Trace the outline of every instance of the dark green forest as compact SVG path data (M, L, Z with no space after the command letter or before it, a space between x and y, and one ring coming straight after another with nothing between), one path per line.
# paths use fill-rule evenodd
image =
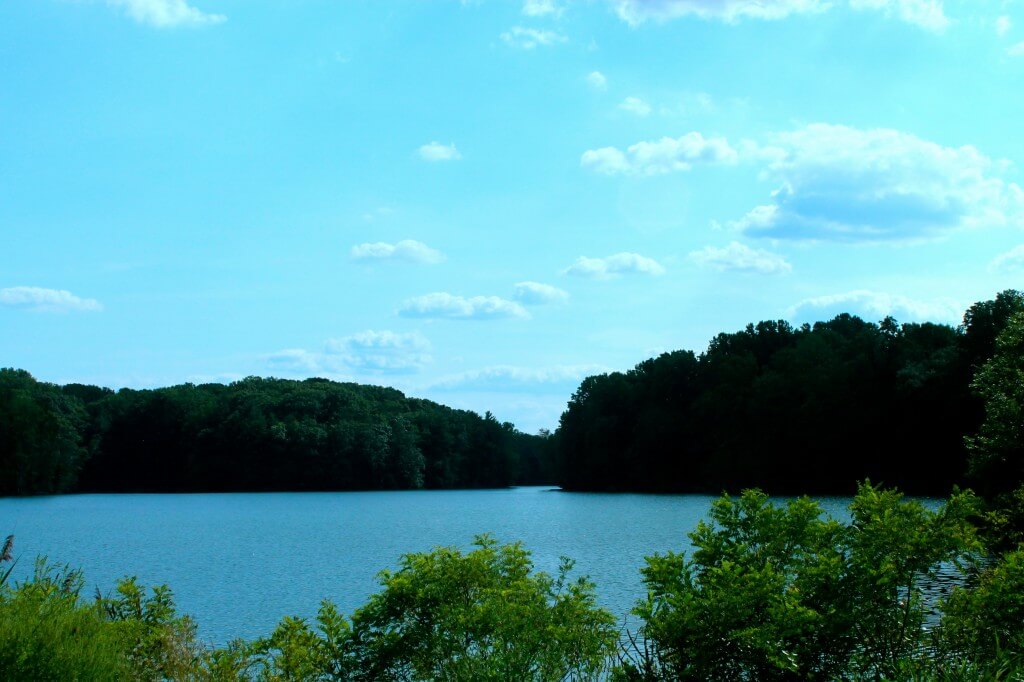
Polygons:
M0 369L0 495L44 494L70 492L137 492L394 489L473 487L502 487L520 483L550 482L553 476L542 468L542 439L522 433L488 413L484 416L405 396L394 389L315 379L297 381L251 377L231 384L182 385L152 390L109 389L77 384L61 386L37 381L27 371Z
M876 324L845 314L824 322L796 327L784 321L767 321L715 337L702 355L682 350L644 361L628 372L587 377L573 396L550 443L558 463L559 482L565 489L717 493L755 487L774 493L854 493L856 482L867 479L917 494L947 494L953 484L969 483L967 438L982 425L984 386L971 386L981 367L995 354L996 338L1016 312L1024 310L1024 294L1010 290L969 307L959 327L929 323L900 324L890 317Z
M767 321L715 337L705 352L676 351L642 362L631 371L587 377L570 400L555 434L529 435L493 418L406 396L394 389L315 379L296 381L253 377L231 384L183 385L153 390L113 390L79 384L57 385L40 382L23 370L0 369L0 495L76 492L319 490L446 488L558 483L565 489L716 493L755 487L773 493L852 493L865 478L915 494L946 494L954 484L967 484L984 493L999 480L1020 481L992 462L968 469L970 440L980 429L985 412L983 399L994 378L982 379L981 368L996 354L996 340L1014 314L1024 310L1024 294L1010 290L969 307L960 326L927 323L869 322L847 314L800 328L783 321Z

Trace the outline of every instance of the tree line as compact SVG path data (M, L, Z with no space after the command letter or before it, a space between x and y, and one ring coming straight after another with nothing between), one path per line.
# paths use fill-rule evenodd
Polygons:
M560 485L567 489L718 493L756 487L773 493L852 494L856 481L869 479L916 494L947 494L953 484L970 484L981 489L996 481L1020 482L1023 473L998 459L973 467L975 477L969 477L969 437L978 431L985 415L985 394L1002 370L979 371L996 354L997 340L1015 314L1024 311L1024 294L1010 289L968 308L960 326L929 323L897 323L891 316L876 324L845 313L831 320L795 327L786 321L764 321L734 333L718 334L701 355L682 350L644 361L629 371L587 377L572 397L553 437L547 443L556 459Z
M222 491L454 488L556 483L569 490L712 492L758 488L774 493L852 494L856 481L868 479L916 494L946 494L953 484L968 484L981 491L1021 480L1022 472L1009 475L1001 462L970 454L981 438L1006 441L1005 434L977 434L985 416L986 393L1006 371L980 371L997 353L997 338L1024 307L1024 294L1010 289L968 308L960 326L931 323L868 322L847 313L809 326L769 320L716 336L703 353L677 351L644 361L629 371L586 377L571 398L554 434L528 435L496 419L409 397L394 389L317 379L298 381L252 377L230 384L182 385L153 390L110 389L79 384L57 385L40 382L23 370L0 369L0 495L98 491Z
M315 379L300 381L252 377L230 384L181 385L151 390L114 390L81 384L56 385L37 381L25 370L1 369L0 374L0 495L49 494L71 492L137 492L388 489L503 487L515 484L550 482L553 477L545 468L540 438L517 431L511 423L403 395L395 389Z

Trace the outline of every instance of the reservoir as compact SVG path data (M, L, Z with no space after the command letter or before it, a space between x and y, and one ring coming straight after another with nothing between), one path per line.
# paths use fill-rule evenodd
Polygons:
M15 534L15 555L20 558L14 577L26 578L37 555L85 570L87 596L112 589L118 577L134 575L146 586L166 583L172 588L179 610L196 618L202 639L219 645L238 637L251 638L269 633L284 615L314 616L322 598L332 599L348 615L378 589L376 574L383 569L397 567L401 555L446 545L468 549L475 535L489 533L502 542L521 540L532 553L536 569L556 573L562 555L576 560L575 575L586 574L596 583L599 601L622 620L644 592L640 572L646 554L690 550L687 535L706 514L713 496L571 493L543 487L478 490L314 493L75 495L0 499L0 536ZM851 498L836 497L819 500L826 511L841 519Z

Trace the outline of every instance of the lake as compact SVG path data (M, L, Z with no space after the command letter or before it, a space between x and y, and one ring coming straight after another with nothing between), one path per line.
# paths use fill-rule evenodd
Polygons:
M380 569L396 567L400 555L441 545L468 546L476 534L490 533L502 541L522 540L533 553L536 567L554 573L563 554L576 560L576 572L589 575L597 584L600 601L622 618L644 592L639 573L645 554L690 549L686 535L708 511L712 496L569 493L538 487L487 490L313 493L85 495L0 499L0 536L16 534L17 577L27 575L37 554L84 569L90 594L94 587L109 591L118 577L135 574L145 585L170 584L180 609L196 618L202 638L218 645L236 637L267 635L283 615L313 616L322 598L332 599L348 614L378 588L375 577ZM828 512L843 518L849 498L824 498L821 503Z

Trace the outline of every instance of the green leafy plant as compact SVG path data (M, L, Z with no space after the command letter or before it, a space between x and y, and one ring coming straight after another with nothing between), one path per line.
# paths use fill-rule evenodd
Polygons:
M806 497L775 507L762 492L748 491L736 499L724 496L711 505L710 522L703 522L689 535L695 549L690 557L672 553L650 557L642 573L650 594L634 611L643 621L641 636L653 646L652 656L627 660L619 673L622 678L756 680L787 679L833 679L850 674L877 676L895 673L904 660L914 657L923 646L925 609L920 585L945 561L955 560L976 546L967 518L974 506L971 496L957 494L939 511L930 511L918 502L905 500L897 493L864 484L851 506L849 525L823 516L820 506Z
M596 605L594 584L585 578L569 579L572 562L564 558L557 577L534 571L529 553L519 543L500 545L490 536L480 536L468 554L449 547L403 557L400 570L380 574L383 589L353 615L351 650L359 679L474 680L541 680L592 679L606 664L618 638L613 615Z
M7 585L0 586L0 676L9 680L31 680L41 682L71 680L110 681L130 679L131 675L118 634L114 632L95 605L79 603L79 594L83 584L82 573L65 567L50 566L44 558L37 561L33 577L15 586Z

